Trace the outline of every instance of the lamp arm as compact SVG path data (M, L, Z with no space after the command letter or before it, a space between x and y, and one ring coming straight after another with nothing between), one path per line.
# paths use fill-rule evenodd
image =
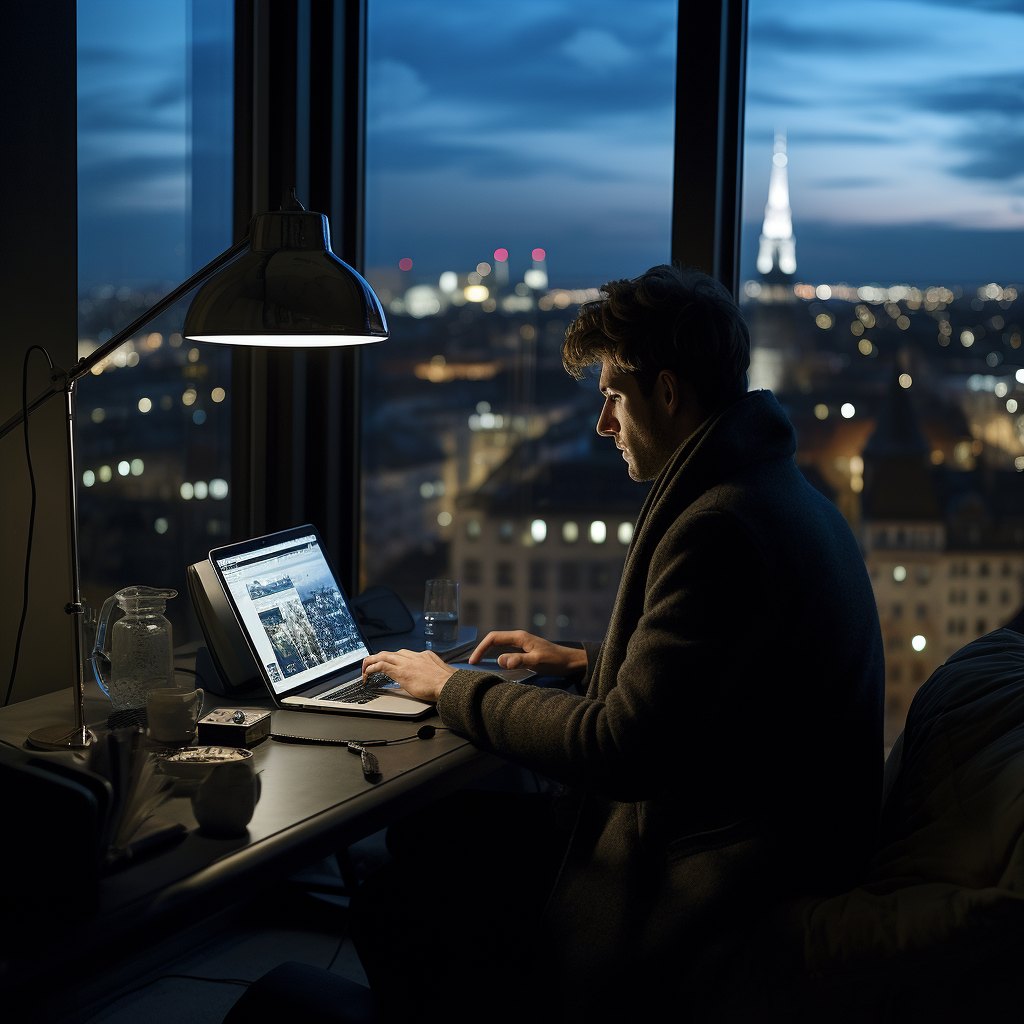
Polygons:
M90 372L92 368L109 355L148 322L172 306L186 294L204 281L241 253L249 244L250 239L246 236L162 298L126 327L79 361L67 371L56 369L51 378L50 387L39 395L28 405L26 410L29 415L56 395L65 393L78 380ZM0 439L22 423L25 417L25 411L20 410L0 427Z

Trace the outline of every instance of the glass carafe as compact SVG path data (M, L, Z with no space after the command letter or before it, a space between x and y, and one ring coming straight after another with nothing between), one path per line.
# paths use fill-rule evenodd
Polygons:
M163 614L167 601L177 595L177 590L132 586L120 591L106 600L101 611L91 660L97 682L110 699L115 711L145 707L149 688L174 686L171 624ZM116 602L125 614L111 625Z

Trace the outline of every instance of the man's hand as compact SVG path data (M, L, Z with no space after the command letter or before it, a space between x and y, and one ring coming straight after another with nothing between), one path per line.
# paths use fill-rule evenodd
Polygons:
M564 677L577 670L586 671L587 657L585 650L565 647L553 643L521 630L506 632L489 632L469 657L468 662L475 665L480 662L488 648L495 646L514 646L522 649L522 653L502 653L497 658L497 665L502 668L513 668L522 667L532 669L540 675Z
M436 702L444 684L455 671L432 651L415 652L405 649L394 652L382 652L368 656L363 660L362 671L364 678L378 672L383 672L401 686L410 695L423 701Z

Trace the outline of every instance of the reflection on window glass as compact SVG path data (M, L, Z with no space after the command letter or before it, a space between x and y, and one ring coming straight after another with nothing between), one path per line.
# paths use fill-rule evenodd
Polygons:
M78 7L79 295L79 356L88 354L231 244L233 4L228 0L152 0L145 5L119 0L80 0ZM138 332L78 385L77 455L80 489L81 556L84 600L97 608L110 593L130 584L175 587L181 596L167 604L177 643L199 638L185 584L185 567L229 539L230 359L227 348L183 342L181 331L187 299Z
M670 0L645 0L641 19L632 5L584 0L484 6L468 0L426 5L416 0L374 0L369 12L366 255L367 276L387 307L392 338L364 354L363 583L388 583L414 605L422 599L423 579L444 574L458 579L469 555L480 562L479 583L461 577L465 623L482 629L520 627L545 635L579 639L602 637L621 571L624 548L613 563L605 546L606 522L634 519L647 489L628 480L617 451L594 431L600 407L595 379L577 383L562 370L560 350L566 327L579 308L608 280L632 277L670 258L671 182L674 108L676 4ZM595 543L576 547L577 571L600 582L592 616L569 615L531 554L544 548L544 561L554 565L583 529ZM421 480L442 481L444 490L421 491Z
M772 388L788 411L799 435L798 461L810 483L834 500L860 539L872 579L887 647L886 745L899 735L917 685L934 669L966 642L1012 618L1024 603L1024 531L1019 498L1024 480L1024 418L1016 414L1024 395L1024 227L1020 55L1024 50L1024 12L1014 5L893 3L876 0L750 0L740 298L753 335L750 387ZM981 574L983 550L1011 564L1018 583L1001 621L947 615L964 598L941 583L945 578ZM922 599L911 620L894 601L910 572Z

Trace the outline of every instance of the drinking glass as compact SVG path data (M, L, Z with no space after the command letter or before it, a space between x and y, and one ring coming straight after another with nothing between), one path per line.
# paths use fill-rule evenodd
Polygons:
M459 584L454 580L427 580L424 601L424 635L427 649L431 649L435 645L447 645L455 642L458 631L459 607Z

